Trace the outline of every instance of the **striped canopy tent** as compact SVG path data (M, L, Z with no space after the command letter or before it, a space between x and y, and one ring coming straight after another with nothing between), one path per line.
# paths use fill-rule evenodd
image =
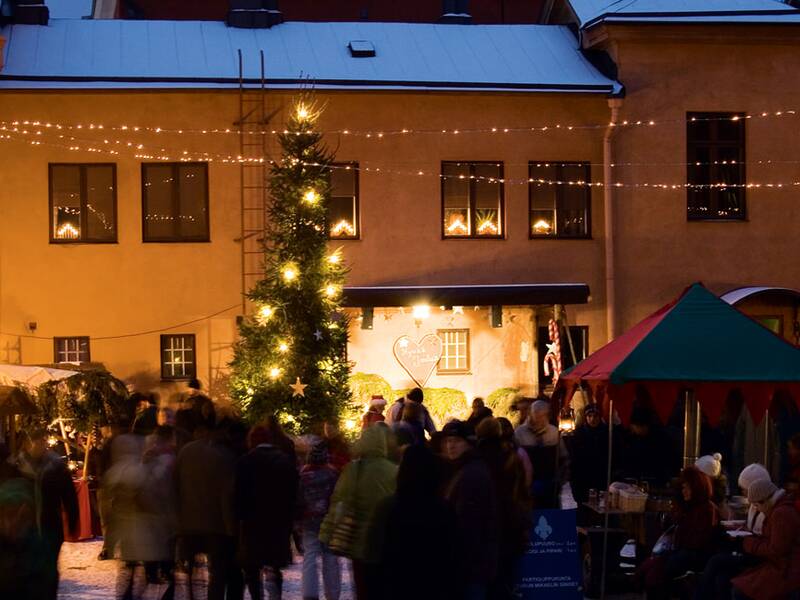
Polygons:
M700 283L695 283L674 300L564 373L559 381L567 404L580 384L588 385L594 399L607 410L609 398L623 422L628 422L635 399L644 389L652 401L652 406L664 422L669 417L681 392L692 392L712 425L717 423L731 391L739 389L754 420L758 424L769 408L776 391L788 391L800 407L800 350L713 294Z

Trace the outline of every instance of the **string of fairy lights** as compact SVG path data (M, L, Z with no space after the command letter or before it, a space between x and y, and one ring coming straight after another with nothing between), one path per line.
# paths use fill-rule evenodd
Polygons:
M397 129L382 129L378 130L349 128L317 129L312 132L328 135L343 135L379 140L394 136L431 135L496 134L595 130L609 127L628 128L646 128L667 124L686 123L686 118L665 119L637 118L613 122L591 123L554 123L541 125L519 126L500 126L433 128L419 128L405 127ZM61 131L121 131L139 133L190 135L230 135L234 136L267 135L289 135L289 130L277 128L264 129L216 128L181 128L170 126L91 123L60 123L49 120L26 118L28 119L0 120L0 125L8 127L27 127L49 129ZM739 121L758 120L770 118L792 117L800 114L800 109L786 109L782 110L762 111L745 114L723 114L689 118L689 122Z
M792 188L800 186L800 180L782 181L751 182L738 184L724 181L706 183L634 182L613 181L608 183L598 180L543 178L514 178L471 175L446 175L437 171L422 169L402 169L333 163L325 166L332 170L352 170L374 174L404 176L431 177L443 180L453 179L478 181L492 184L515 185L543 185L589 187L603 187L666 190L689 189L731 189L736 188L757 189L766 188L773 189ZM225 164L275 164L275 161L262 157L246 157L239 155L228 155L205 152L199 153L183 150L176 154L151 154L139 152L145 146L128 141L105 139L101 142L94 140L95 144L102 144L108 147L55 142L41 138L41 133L24 130L10 131L0 126L0 141L20 141L36 146L48 146L75 152L86 152L120 156L121 152L112 146L121 146L137 149L132 155L135 159L168 162L219 162ZM736 166L743 163L736 161L717 161L713 164ZM569 163L527 163L539 166L546 166ZM639 166L663 166L662 163L639 163ZM14 134L38 136L33 139L19 138ZM781 161L781 164L800 164L800 161ZM775 161L762 161L757 164L779 164ZM679 165L701 165L705 163L690 162ZM316 163L305 163L309 166L321 166ZM625 166L620 163L614 163L618 166ZM170 151L162 147L163 152Z

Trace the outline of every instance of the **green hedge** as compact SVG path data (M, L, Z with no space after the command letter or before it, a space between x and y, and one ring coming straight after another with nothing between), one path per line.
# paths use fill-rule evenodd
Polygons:
M514 422L512 407L514 400L519 394L519 388L504 387L494 391L485 399L486 406L493 410L494 417L505 417Z

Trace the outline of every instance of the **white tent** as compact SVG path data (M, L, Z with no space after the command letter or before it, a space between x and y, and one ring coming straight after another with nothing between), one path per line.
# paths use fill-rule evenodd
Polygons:
M0 364L0 385L25 385L29 387L34 388L46 382L56 380L63 380L68 378L77 374L77 371L68 370L37 366L29 366L6 364Z

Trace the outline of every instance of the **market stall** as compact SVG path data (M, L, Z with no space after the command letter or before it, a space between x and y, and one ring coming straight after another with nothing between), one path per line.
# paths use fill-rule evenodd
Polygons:
M747 408L756 424L763 419L776 391L789 392L796 404L800 398L800 350L710 292L698 282L686 289L681 295L563 374L558 384L566 406L578 388L588 389L592 402L600 405L609 422L609 450L607 480L611 485L612 433L613 414L617 414L623 423L628 423L638 394L644 389L652 402L652 406L664 422L680 398L685 403L684 464L691 464L697 455L700 415L705 415L711 424L717 424L729 393L737 390L742 394ZM608 535L608 511L603 538L601 597L605 594Z

